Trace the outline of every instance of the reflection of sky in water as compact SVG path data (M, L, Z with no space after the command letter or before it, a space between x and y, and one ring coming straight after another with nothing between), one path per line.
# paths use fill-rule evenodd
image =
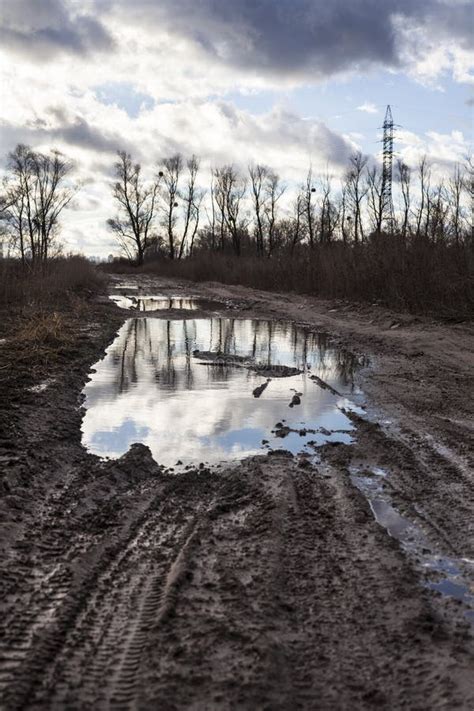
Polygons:
M195 298L185 298L178 296L164 296L142 295L111 295L110 299L114 301L120 308L143 312L161 310L169 310L173 309L182 310L197 310L204 307L210 303L204 300Z
M290 324L251 320L236 320L225 318L174 320L133 318L127 320L101 362L97 364L85 391L86 412L83 423L83 442L88 449L98 455L116 457L126 452L132 443L139 441L149 446L155 459L162 464L213 462L246 456L262 451L262 439L269 440L270 446L300 451L306 442L350 441L351 423L338 407L347 405L346 395L350 393L354 358L329 346L324 336L309 333ZM285 365L302 369L304 373L286 378L273 378L259 399L254 398L252 392L267 379L245 367L214 365L201 361L192 354L194 349L244 356L259 364ZM282 439L271 434L275 424L283 420L291 428L323 428L329 432L300 435L294 432ZM340 397L320 388L309 378L314 373L341 393ZM295 390L302 394L300 406L288 407Z

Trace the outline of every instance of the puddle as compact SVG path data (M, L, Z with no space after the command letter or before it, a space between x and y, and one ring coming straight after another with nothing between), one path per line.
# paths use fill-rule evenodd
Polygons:
M188 310L195 311L199 310L214 311L218 309L222 309L224 305L220 302L192 297L153 295L144 295L116 294L109 297L114 301L119 308L135 311L144 312L149 312L167 310Z
M156 461L167 466L205 462L212 464L264 452L270 448L283 448L295 453L331 441L351 443L354 429L352 422L342 410L351 406L353 373L358 364L354 356L332 346L325 336L312 333L288 323L224 318L162 320L144 317L127 319L102 361L93 368L91 379L84 390L86 411L82 425L83 443L88 450L100 456L119 457L135 442L142 442L149 447ZM278 422L291 430L283 438L276 427Z
M458 559L439 555L433 551L422 530L415 524L399 513L390 501L387 493L383 490L382 483L387 474L383 469L373 467L372 472L373 476L362 476L358 473L352 473L351 479L354 484L367 498L376 521L386 529L388 533L400 543L404 551L416 557L424 570L426 578L426 587L441 594L455 599L463 604L465 617L474 625L474 588L463 577L463 569L468 570L470 574L474 574L474 561L466 559Z

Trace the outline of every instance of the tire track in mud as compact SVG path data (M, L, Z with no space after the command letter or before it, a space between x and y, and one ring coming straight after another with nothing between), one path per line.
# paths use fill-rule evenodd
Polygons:
M149 523L150 512L156 504L156 497L144 505L142 501L136 504L135 517L124 530L111 532L106 543L89 539L63 554L65 559L75 563L75 574L69 573L68 586L61 586L54 576L50 576L41 581L39 591L32 584L19 601L17 615L10 623L5 639L5 650L19 648L22 652L4 682L3 692L8 708L20 708L37 694L44 697L49 687L58 682L58 669L76 644L75 637L80 641L86 634L83 628L94 614L95 606L105 600L110 589L117 598L120 587L115 592L113 583L142 535L140 527ZM95 634L91 637L90 651L94 651L96 646ZM57 565L58 569L62 565L66 574L68 566L63 560Z
M186 558L199 529L199 517L192 518L183 531L180 537L184 542L178 541L170 560L155 573L142 594L136 618L126 634L125 647L118 665L117 671L112 680L109 693L108 704L109 708L125 709L134 708L134 700L137 684L137 678L144 651L151 632L155 633L162 620L169 614L173 606L176 595L176 591L183 573Z
M117 530L107 531L97 541L87 537L69 548L62 546L54 573L41 581L41 596L35 595L35 586L24 581L21 600L11 615L10 634L6 636L4 649L10 656L10 663L3 664L3 687L0 693L8 710L28 706L54 708L81 708L88 704L112 708L132 708L139 671L148 636L172 610L178 586L189 554L202 522L201 509L207 495L184 505L174 502L171 492L177 487L168 481L153 486L146 496L140 490L131 496L127 523ZM69 567L63 561L71 561L75 568L74 574L69 573L65 585L61 582ZM78 707L76 691L80 679L81 701ZM54 556L50 548L47 555Z

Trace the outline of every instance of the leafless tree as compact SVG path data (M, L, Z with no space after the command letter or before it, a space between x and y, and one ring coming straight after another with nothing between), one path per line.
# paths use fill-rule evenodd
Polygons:
M402 238L406 240L408 233L410 221L411 199L411 171L408 165L401 160L397 161L397 170L403 202L403 214L401 230Z
M305 221L310 247L313 248L315 243L315 236L316 220L314 200L314 195L316 190L313 184L312 166L309 167L304 188L304 193Z
M194 154L186 163L188 174L187 182L184 190L179 192L179 196L184 204L183 225L183 231L181 236L178 256L179 260L183 257L188 238L191 234L192 242L194 245L194 239L199 225L200 209L203 197L203 192L196 186L196 181L200 165L199 159Z
M466 158L464 179L463 181L464 189L468 198L470 210L470 239L471 247L474 248L474 156L471 155Z
M454 240L457 245L460 243L462 235L463 211L463 196L465 177L462 169L460 165L456 164L454 168L453 173L448 182L447 193L447 197L450 208L450 219L452 226Z
M189 256L192 256L194 248L195 240L197 234L199 229L201 209L202 204L205 194L205 190L196 190L193 199L191 224L193 225L192 227L189 251ZM213 237L214 239L214 232Z
M159 172L159 176L163 178L164 223L167 231L169 251L169 255L170 259L174 259L179 254L178 250L177 239L175 232L178 220L179 196L179 183L184 166L184 159L179 153L163 160L163 170Z
M247 184L245 179L233 165L227 165L214 171L215 187L215 196L220 214L221 240L221 247L224 248L224 237L226 229L231 237L234 252L237 256L241 254L241 239L243 227L241 216L241 209L243 198L245 197Z
M271 256L274 248L275 236L275 232L277 224L277 211L278 203L286 190L286 186L282 184L279 177L276 173L269 171L267 175L264 187L265 193L265 198L264 211L267 231L268 233L268 256Z
M366 175L367 185L367 201L368 209L371 220L373 231L377 234L381 234L385 213L385 203L383 189L383 174L381 169L378 165L374 165L367 169Z
M30 147L20 144L9 154L6 177L4 183L4 191L2 211L2 218L14 245L19 251L23 263L29 262L33 264L45 262L52 253L58 232L60 214L69 205L79 186L71 182L70 177L74 165L55 149L48 154L33 151Z
M255 216L255 225L257 256L263 256L265 251L264 244L264 220L266 201L268 197L265 187L270 171L266 166L259 164L253 166L249 166L249 170L251 194Z
M332 239L338 225L340 217L340 211L332 197L332 181L330 175L326 175L320 180L321 202L321 206L319 222L320 243L329 243Z
M445 240L448 232L447 225L450 206L447 197L444 181L440 181L430 192L429 197L429 209L426 227L426 232L430 237L432 241L440 241Z
M427 157L423 156L420 161L418 167L418 175L420 187L420 199L416 219L416 238L420 237L422 231L423 221L425 221L425 233L427 233L427 227L429 222L430 202L430 189L431 171L429 166Z
M304 191L300 189L293 203L293 215L291 219L292 228L291 251L292 255L296 247L303 241L305 233L304 224L304 220L306 205L306 196Z
M345 186L347 204L352 212L352 218L354 234L354 241L357 243L364 240L364 233L362 221L362 205L368 189L365 181L363 180L368 160L367 156L364 156L361 152L357 152L350 157L350 166L346 175Z
M141 164L133 162L131 155L124 151L119 151L115 169L116 182L113 187L113 196L118 208L116 217L108 220L107 224L115 235L121 247L127 256L138 264L142 264L146 251L156 237L153 233L154 221L156 212L159 186L159 180L145 181L142 176Z

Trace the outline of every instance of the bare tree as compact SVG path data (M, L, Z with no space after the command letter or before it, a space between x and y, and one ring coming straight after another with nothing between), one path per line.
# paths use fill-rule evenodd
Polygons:
M225 232L228 231L232 241L233 250L237 256L241 254L241 239L243 227L240 214L242 201L246 193L246 181L244 177L240 175L236 168L232 165L228 165L214 171L215 187L215 197L220 213L221 247L223 250Z
M120 245L128 257L133 260L139 265L143 263L145 252L154 240L153 229L158 197L159 179L145 182L142 176L141 164L133 162L131 156L124 151L119 151L115 169L116 182L113 187L113 196L118 208L117 216L107 221L109 227L114 233Z
M361 152L357 152L350 157L350 167L346 175L345 186L347 206L351 209L354 234L354 240L357 244L360 240L364 241L364 234L362 220L362 204L368 190L366 182L363 179L368 160L367 156L364 156Z
M205 191L201 190L197 195L194 202L193 207L193 226L191 234L190 244L189 251L189 256L192 256L194 247L195 239L199 229L201 205L205 195Z
M268 256L271 256L274 248L275 236L275 232L277 224L277 211L278 203L286 190L286 186L282 184L279 177L276 173L269 171L265 183L265 199L264 212L266 220L266 224L268 235Z
M320 182L321 194L321 207L319 225L320 243L329 243L332 239L338 225L340 217L340 211L332 197L332 183L330 175L325 175Z
M203 193L196 185L196 181L200 165L199 160L194 154L187 162L188 177L184 192L179 191L179 196L183 202L184 206L183 225L183 231L181 236L178 257L180 260L183 256L188 236L191 235L193 244L198 227L200 208L203 197Z
M266 202L268 196L265 189L265 185L270 171L266 166L259 164L255 166L249 166L249 170L251 193L255 216L255 224L257 255L262 257L265 251L264 244L264 218Z
M296 247L303 241L305 232L304 229L304 220L306 205L306 196L304 191L300 189L294 201L293 206L292 229L291 252L293 254Z
M174 259L178 254L178 248L175 230L178 219L179 197L179 183L184 164L183 158L180 154L176 154L163 160L163 166L164 170L159 172L159 176L163 178L164 190L163 189L164 211L164 221L168 236L169 254L170 259Z
M367 169L366 173L367 187L367 202L369 214L371 218L372 226L374 232L379 235L382 233L382 229L385 213L385 203L383 191L383 176L382 171L378 165L374 165Z
M13 243L20 253L23 263L30 260L32 264L45 262L51 254L59 228L59 217L63 210L68 206L78 189L79 185L71 183L69 177L74 165L55 149L48 154L33 151L30 147L20 144L9 155L6 177L4 183L5 193L3 197L2 216Z
M448 182L447 197L450 207L450 219L452 227L454 240L457 245L460 243L462 234L463 212L463 197L465 176L460 165L456 164L451 177Z
M431 173L427 157L426 155L421 158L418 167L418 174L420 186L420 200L416 220L416 238L420 237L422 229L423 218L425 217L425 233L427 233L427 228L429 221L429 216L430 198L429 194L430 186Z
M470 207L470 239L471 247L474 248L474 157L471 155L466 158L465 167L465 173L463 183L465 191L467 195Z
M316 191L313 185L312 166L308 170L306 181L304 188L305 204L304 202L305 210L305 216L306 226L310 247L313 248L315 243L315 221L316 223L315 207L313 199Z
M227 233L226 210L226 189L225 168L216 168L213 172L213 193L217 207L217 217L216 217L219 227L219 245L221 250L224 251L225 247Z
M406 240L408 233L410 221L411 199L411 171L408 165L401 160L397 161L397 167L398 175L403 202L403 215L401 233L404 240Z
M430 191L429 200L430 209L429 210L429 216L426 227L426 231L433 241L441 241L447 238L447 223L450 207L448 202L446 189L443 180Z

